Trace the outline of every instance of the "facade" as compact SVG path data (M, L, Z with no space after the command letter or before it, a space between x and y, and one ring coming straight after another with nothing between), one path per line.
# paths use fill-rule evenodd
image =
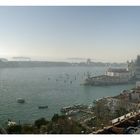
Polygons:
M140 79L140 55L138 55L136 60L135 63L135 71L136 79Z
M127 62L128 66L128 70L132 73L130 74L134 76L136 80L140 80L140 55L138 55L136 60L135 61Z
M123 79L130 79L131 77L131 73L126 69L115 69L109 68L106 73L107 76L110 76L119 77Z
M139 88L140 90L140 81L137 81L136 84L136 88Z
M135 77L135 71L134 66L135 68L135 62L131 60L131 62L127 61L128 69L129 73L130 71L131 77Z
M91 59L88 58L86 63L88 64L86 65L90 65L91 63Z

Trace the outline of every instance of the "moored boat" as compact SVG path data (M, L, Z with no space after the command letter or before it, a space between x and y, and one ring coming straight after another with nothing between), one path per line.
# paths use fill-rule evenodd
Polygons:
M19 103L25 103L25 100L22 98L18 98L17 101Z
M46 106L41 105L43 106L38 106L38 109L44 109L48 108L47 104Z

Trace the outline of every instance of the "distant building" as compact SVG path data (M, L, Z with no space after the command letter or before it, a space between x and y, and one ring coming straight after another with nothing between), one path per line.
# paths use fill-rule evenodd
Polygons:
M140 89L140 81L137 81L136 84L136 88Z
M128 70L131 74L132 77L135 77L135 71L134 66L135 68L135 63L132 59L131 62L127 61Z
M135 69L134 67L135 71L136 79L140 79L140 55L138 55L136 60L135 63Z
M136 80L140 80L140 55L138 55L136 60L134 61L128 62L127 60L128 68L128 70L132 73L130 74L134 76Z
M29 57L14 57L12 58L16 61L31 61L31 58Z
M87 60L87 64L90 65L91 63L91 59L88 58Z
M126 69L115 69L109 68L106 72L107 77L108 76L110 76L114 77L112 76L116 77L120 77L126 79L124 78L129 79L131 78L131 76L130 72Z

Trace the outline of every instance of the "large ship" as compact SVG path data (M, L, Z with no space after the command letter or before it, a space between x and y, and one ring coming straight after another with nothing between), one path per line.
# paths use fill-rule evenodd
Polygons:
M88 74L88 76L85 80L85 81L84 85L88 85L103 86L111 85L124 84L131 83L135 81L135 75L134 75L126 68L127 69L123 68L109 68L105 73L104 75L103 75L92 77Z
M136 81L140 81L140 55L138 55L136 60L129 62L128 60L127 63L128 67L126 68L108 68L108 70L106 71L104 75L95 76L93 77L89 75L91 74L88 74L87 78L85 80L84 85L95 85L99 86L114 85L120 84L135 83Z

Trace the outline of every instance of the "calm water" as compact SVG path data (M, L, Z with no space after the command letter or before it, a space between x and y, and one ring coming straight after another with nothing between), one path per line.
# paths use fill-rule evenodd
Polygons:
M55 113L59 113L61 107L81 103L86 104L90 104L95 99L108 96L113 96L119 94L122 90L127 89L131 89L135 85L126 85L116 86L100 87L84 86L80 85L84 80L84 73L90 72L91 74L96 75L103 74L106 68L102 67L49 67L45 68L16 68L0 69L0 123L3 124L9 118L16 121L21 120L21 122L30 122L41 117L45 117L49 119ZM17 98L24 98L27 102L24 104L18 104L16 101ZM49 109L39 110L38 108L39 105L48 105Z

